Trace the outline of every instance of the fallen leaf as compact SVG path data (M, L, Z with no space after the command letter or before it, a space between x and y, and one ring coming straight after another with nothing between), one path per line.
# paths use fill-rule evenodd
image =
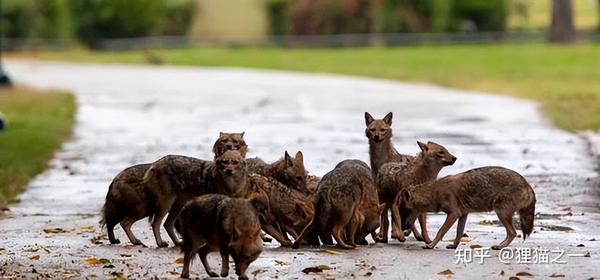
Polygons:
M257 279L258 274L265 272L266 271L260 268L256 270L254 270L251 274L253 275L253 279Z
M289 263L285 261L278 260L274 260L275 263L279 265L289 265Z
M34 260L39 260L40 259L40 255L35 255L30 257L29 258L29 259Z
M472 249L481 248L483 247L479 244L474 244L470 245L471 250Z
M183 264L184 263L184 259L183 258L179 258L175 260L175 263L178 264Z
M343 255L343 253L342 252L330 249L324 249L323 251L329 254L336 255Z
M80 232L83 233L85 233L94 232L95 230L93 225L86 225L88 226L84 226L80 228Z
M584 253L584 257L591 257L591 253L588 251L585 255Z
M559 274L554 273L548 277L555 278L561 278L566 276L563 274Z
M101 261L96 258L92 257L85 257L84 259L84 263L88 265L97 265L104 264Z
M111 264L107 265L104 265L103 268L115 268L115 266Z
M43 229L44 232L48 234L50 234L67 233L70 231L59 227L55 227L57 228L49 228Z
M372 276L372 272L368 271L370 272L365 273L364 277L365 276Z
M455 273L453 272L449 269L447 269L443 271L436 273L439 275L452 275Z
M516 273L516 276L534 276L530 273L526 272L522 271L524 272L520 272Z
M597 239L593 238L588 241L597 241L595 240Z
M493 225L493 222L489 220L482 220L478 222L478 224L483 225Z
M500 270L502 271L498 274L501 276L504 276L505 274L504 270Z
M577 247L585 247L585 245L583 244L578 244Z
M128 279L123 273L114 271L115 272L111 272L110 275L111 277L108 279L122 280L126 280Z
M520 280L520 278L515 276L511 276L510 278L509 276L509 280Z
M111 261L105 258L101 258L100 260L99 258L99 262L102 264L106 264L111 263Z
M306 274L313 273L319 273L324 271L325 270L329 270L332 268L326 265L319 265L317 266L304 268L302 271L302 272Z
M106 239L106 235L97 235L99 236L95 236L89 239L92 244L102 244L102 240Z

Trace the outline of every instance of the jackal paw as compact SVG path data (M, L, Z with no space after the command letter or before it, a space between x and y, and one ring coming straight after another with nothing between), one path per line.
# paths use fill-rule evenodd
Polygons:
M448 249L456 249L458 246L458 244L450 244L445 247Z
M368 241L366 239L362 239L358 241L358 244L361 245L369 245Z
M145 245L138 239L133 239L135 240L130 240L133 245Z
M189 277L189 272L182 272L180 276L180 278L188 279Z
M113 240L109 240L111 244L120 244L120 240L118 239L111 239Z
M422 247L424 249L434 249L435 245L430 243Z
M285 242L281 242L281 246L286 247L291 247L293 244L289 241L283 241Z
M345 245L337 243L339 244L335 245L339 248L344 249L354 249L357 247L354 245Z
M490 249L495 250L500 250L505 247L503 246L498 245L494 245L490 247L492 248Z
M210 277L214 277L215 278L220 276L216 273L212 271L209 271L208 274Z
M227 277L229 273L228 271L223 271L225 272L221 272L220 275L222 278Z
M159 247L168 247L169 243L168 245L168 242L164 241L162 241L156 245Z
M248 277L245 275L240 275L238 278L238 280L248 280Z

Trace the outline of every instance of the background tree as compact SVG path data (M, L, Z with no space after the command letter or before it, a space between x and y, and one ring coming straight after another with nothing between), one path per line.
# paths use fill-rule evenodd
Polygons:
M551 24L549 38L550 42L559 43L570 43L575 41L575 33L573 15L573 7L572 0L552 0L552 11Z

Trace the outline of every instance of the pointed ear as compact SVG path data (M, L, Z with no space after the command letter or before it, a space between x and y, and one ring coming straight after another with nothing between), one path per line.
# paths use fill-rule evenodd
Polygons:
M419 147L423 152L427 152L428 150L428 146L425 144L419 141L417 141L417 143Z
M243 138L245 134L245 131L244 131L240 133L241 138Z
M291 157L290 156L286 150L284 155L285 163L289 166L293 166L293 161Z
M366 126L369 126L374 120L374 118L367 112L365 112L365 120Z
M225 133L221 132L219 132L219 138L224 136Z
M390 126L392 125L393 112L389 112L383 119L384 122Z
M385 209L385 203L383 203L379 205L378 208L377 213L378 211L378 215L381 215Z
M300 151L298 151L295 156L295 160L298 162L303 163L303 153Z

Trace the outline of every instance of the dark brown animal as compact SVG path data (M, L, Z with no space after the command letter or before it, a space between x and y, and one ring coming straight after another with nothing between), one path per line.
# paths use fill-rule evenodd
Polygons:
M175 233L174 227L175 221L185 203L196 196L213 193L222 194L232 197L243 197L247 194L246 186L247 174L244 159L239 152L234 150L225 152L213 162L177 155L166 156L153 163L144 176L143 182L156 199L156 209L152 221L152 227L158 246L164 247L169 245L161 239L159 228L163 218L168 213L164 226L173 242L177 245L181 244Z
M209 252L219 251L222 259L221 277L227 277L229 272L229 254L234 259L235 269L239 279L248 279L246 271L250 263L257 259L262 251L263 247L260 235L261 229L259 220L250 204L246 199L234 198L216 194L210 194L198 197L186 203L181 213L183 242L182 249L184 253L184 266L180 278L189 278L189 266L194 255L198 253L207 274L211 277L219 277L216 273L212 271L206 258Z
M117 244L121 241L115 238L114 231L115 224L120 224L132 244L137 245L143 245L141 241L137 238L131 230L131 226L137 221L151 215L154 211L154 199L142 183L144 174L150 166L150 164L139 164L125 169L116 176L110 184L103 208L101 224L106 225L110 244Z
M413 185L403 190L400 194L403 228L408 228L420 214L430 212L443 212L447 214L446 220L439 230L434 240L423 248L432 249L441 240L452 225L458 220L457 233L454 243L446 247L454 250L459 244L463 234L468 213L495 211L499 219L506 229L508 235L500 244L492 246L492 249L497 250L508 246L517 235L512 218L515 212L519 213L524 239L532 233L534 220L536 199L534 191L525 179L515 171L501 167L482 167L419 185Z
M303 240L311 231L316 230L324 243L328 244L332 235L340 248L349 249L355 248L356 235L361 228L361 213L360 208L365 189L372 187L374 183L371 175L371 171L366 163L358 160L346 160L339 163L334 169L323 176L319 184L318 190L315 195L315 212L314 217L311 221L302 231L301 235L294 241L293 248L298 248Z
M312 200L297 190L289 188L278 181L268 177L263 176L256 174L252 174L248 180L267 193L269 198L270 208L271 212L275 218L276 222L273 226L281 230L285 242L280 241L278 237L271 235L279 241L282 245L287 246L292 245L287 237L288 233L295 239L297 239L301 231L310 221L313 217L314 213L314 206Z
M388 218L388 209L392 211L392 236L401 241L405 240L404 234L400 228L399 216L397 215L398 209L394 204L397 194L404 188L410 185L422 183L436 179L440 171L443 167L451 165L456 161L456 157L449 153L445 147L433 142L423 143L417 142L421 152L408 163L402 163L392 162L384 164L381 168L377 176L377 186L380 201L386 204L384 212L381 216L382 224L377 241L382 242L387 242L388 230L389 223ZM426 222L426 216L422 215L419 219L422 237L413 225L412 229L418 240L430 241L427 233Z
M222 155L225 151L232 150L238 150L240 153L245 159L248 147L243 137L246 132L236 133L227 133L220 132L219 137L215 142L213 146L213 152L216 158Z
M369 141L369 152L371 167L375 177L377 175L381 166L389 162L409 162L413 157L409 155L400 154L393 146L392 139L392 127L391 129L393 115L392 112L388 113L383 119L375 119L367 112L365 112L365 121L366 125L365 134Z

